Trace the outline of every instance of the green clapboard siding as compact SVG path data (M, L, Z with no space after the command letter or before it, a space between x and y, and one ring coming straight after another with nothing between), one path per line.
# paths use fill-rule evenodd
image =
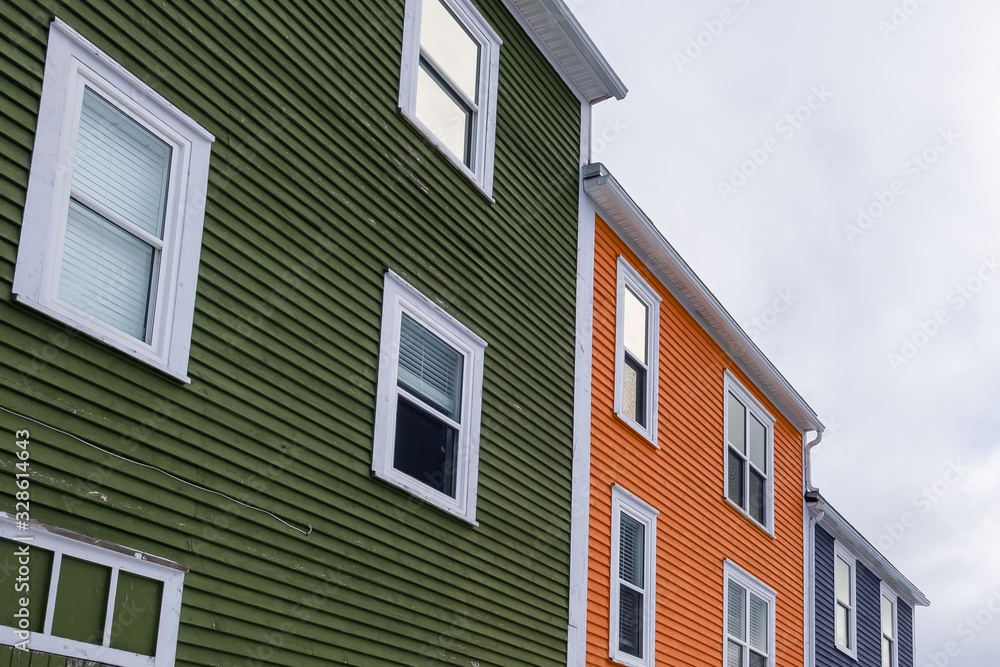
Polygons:
M571 483L575 273L580 104L499 0L475 0L502 39L493 204L403 119L397 108L404 2L239 0L136 2L129 0L0 0L0 259L0 405L57 428L61 433L0 411L0 468L13 474L14 430L30 429L32 518L175 560L191 568L186 576L177 655L178 665L565 665ZM214 134L188 385L182 385L11 301L11 288L41 88L48 24L57 15ZM395 270L487 341L477 521L475 529L370 476L383 274ZM113 641L130 650L152 650L154 618L137 615L142 631ZM161 593L138 578L119 583L118 596L128 595L141 606ZM309 537L246 505L263 508L297 527L313 526ZM109 451L166 471L172 476L116 458ZM90 631L67 619L65 633ZM0 589L12 582L5 564Z

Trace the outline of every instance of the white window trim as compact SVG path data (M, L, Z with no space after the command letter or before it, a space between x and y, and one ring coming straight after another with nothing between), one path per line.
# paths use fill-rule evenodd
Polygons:
M420 27L422 0L406 0L399 98L398 104L401 112L458 170L475 183L486 196L492 200L496 127L496 113L500 48L503 41L469 0L441 0L481 47L479 78L479 111L476 115L472 151L472 168L445 146L424 123L417 118L415 110L420 51Z
M612 522L610 596L609 656L615 662L632 667L654 667L656 630L655 621L656 597L656 519L659 512L655 508L617 484L612 489ZM644 660L619 651L619 571L620 517L621 512L626 512L634 519L644 524L647 530L644 579L647 583L643 616Z
M768 658L767 667L775 667L777 650L776 641L776 610L777 592L769 586L732 561L727 559L724 563L722 628L723 644L722 665L726 667L729 637L728 630L729 588L729 582L734 581L750 592L767 601L769 618L768 623Z
M888 597L892 603L892 619L894 636L892 642L892 663L893 667L899 667L898 659L899 655L898 645L899 639L898 611L899 601L899 596L884 581L880 583L879 616L880 659L882 656L882 650L881 641L884 637L881 626L881 612L882 596Z
M755 525L761 528L774 538L774 490L776 471L774 456L774 428L776 420L753 395L743 385L727 368L724 373L724 391L723 395L724 415L723 431L724 475L723 495L727 503L745 516ZM766 524L762 525L749 514L749 506L746 510L729 499L728 488L728 479L729 475L728 458L729 447L728 438L729 408L729 393L734 394L744 405L749 413L753 413L764 425L767 433L766 441L769 470L766 480L765 497ZM749 476L745 481L745 493L749 494Z
M46 632L31 632L29 650L77 658L122 667L171 667L175 660L184 577L187 570L184 566L131 549L93 540L31 521L27 530L20 530L10 513L0 512L0 536L28 546L29 550L36 547L54 552L51 582L44 626ZM62 556L69 556L111 568L112 576L109 594L109 612L115 598L118 573L122 571L162 582L163 588L155 656L148 656L50 635ZM0 625L0 644L15 646L21 641L13 627ZM113 613L107 613L103 642L108 643L114 618Z
M12 291L18 301L60 321L182 381L189 382L187 372L203 226L212 135L56 17L50 27L39 113ZM152 291L153 308L150 343L141 341L58 299L58 283L84 82L121 110L173 147L167 211L158 279Z
M619 257L617 275L616 320L616 346L614 410L618 417L658 448L658 393L660 306L662 298L623 257ZM625 355L624 342L624 313L625 291L628 287L648 307L647 338L648 345L646 403L647 424L642 426L623 411Z
M833 607L834 611L833 626L834 630L833 643L836 648L853 659L857 661L857 609L858 605L856 584L858 559L855 555L843 546L841 542L835 540L834 546L833 579ZM851 566L851 607L849 615L850 635L851 648L844 647L837 642L836 633L836 616L838 604L837 592L836 565L838 556Z
M388 482L437 507L476 526L476 512L484 357L486 342L391 270L385 276L380 344L380 357L376 406L372 472L378 478ZM399 350L401 318L403 311L464 355L461 423L456 458L456 498L451 497L393 468L398 382Z

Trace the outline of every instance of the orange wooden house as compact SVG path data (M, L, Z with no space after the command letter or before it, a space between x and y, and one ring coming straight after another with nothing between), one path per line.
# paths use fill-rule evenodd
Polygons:
M807 453L824 429L817 416L760 351L601 164L585 166L580 240L573 536L568 664L572 667L624 664L633 667L800 667L805 650L804 524Z

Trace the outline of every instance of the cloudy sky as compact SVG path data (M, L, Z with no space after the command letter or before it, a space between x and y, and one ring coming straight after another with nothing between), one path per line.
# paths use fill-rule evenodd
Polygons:
M568 0L581 22L631 90L625 101L600 104L595 120L595 159L605 164L828 425L827 437L814 456L814 477L825 496L932 600L931 608L918 610L918 667L996 665L1000 654L1000 618L986 608L1000 589L1000 173L1000 5L993 0L709 0Z

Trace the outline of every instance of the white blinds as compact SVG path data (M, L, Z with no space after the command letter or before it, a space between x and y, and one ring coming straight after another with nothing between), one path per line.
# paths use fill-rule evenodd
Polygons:
M136 338L145 341L156 262L164 227L171 154L170 147L87 87L84 94L76 152L72 192L67 222L59 284L59 298ZM143 239L143 231L158 240Z
M749 612L749 630L750 634L749 641L751 647L761 652L766 654L768 650L768 641L767 632L769 619L768 608L768 603L761 599L751 593L749 597L750 599Z
M440 409L451 419L460 422L463 356L404 312L401 323L398 381L408 390Z
M622 512L620 519L620 537L619 578L641 589L644 588L644 554L645 550L644 537L644 525Z
M728 634L733 637L742 641L746 640L745 631L746 607L746 590L736 582L730 581L728 585L729 587L728 612Z

